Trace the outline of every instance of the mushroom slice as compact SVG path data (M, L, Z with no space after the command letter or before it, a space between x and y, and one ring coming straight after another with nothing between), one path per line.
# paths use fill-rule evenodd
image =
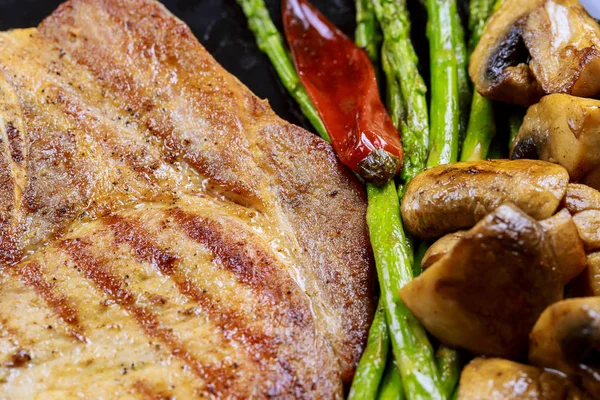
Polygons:
M546 0L543 5L530 14L524 29L523 38L531 56L530 67L545 93L568 93L576 96L591 97L600 92L600 27L587 12L578 0Z
M529 333L540 313L549 305L561 299L563 290L563 275L554 258L554 253L541 225L511 203L499 207L471 229L440 259L415 279L401 289L400 297L426 329L445 344L468 350L476 354L517 358L526 355Z
M512 202L535 219L545 219L554 214L566 192L569 177L564 168L555 164L532 160L490 160L486 161L462 162L439 166L428 170L416 176L409 184L402 202L402 217L409 232L420 239L431 239L475 225L479 220L505 202Z
M569 172L571 180L578 181L593 169L600 166L600 101L561 94L545 96L539 103L529 108L526 116L512 147L511 158L516 159L539 159L560 164Z
M562 274L562 282L567 283L577 277L586 267L587 261L583 243L578 233L577 227L569 212L565 208L552 217L539 222L544 230L545 238L549 243L553 251L556 262L560 267L560 271Z
M543 4L543 0L506 0L502 5L492 16L488 22L483 34L470 59L469 72L476 88L482 95L496 100L519 104L527 106L536 102L542 97L544 93L529 67L530 56L523 40L523 31L528 15Z
M567 187L567 191L563 201L563 206L573 215L586 210L600 210L600 192L584 184L569 184Z
M544 311L531 332L529 358L532 363L541 367L556 369L572 376L579 376L586 390L595 398L600 398L600 297L588 297L563 300L554 304Z
M574 216L573 219L580 237L587 251L600 250L600 210L587 210L579 213Z
M424 270L429 267L439 260L465 235L466 231L461 231L449 234L448 234L439 239L430 246L424 255L421 261L421 266Z
M487 25L481 40L472 55L469 71L477 89L483 95L494 99L528 106L538 101L544 94L559 93L568 93L576 96L591 97L600 92L600 27L586 11L577 0L506 0L500 8L492 17Z
M518 400L562 400L589 399L564 376L552 372L546 371L536 367L498 358L474 358L463 370L460 378L458 400L503 400L507 399Z

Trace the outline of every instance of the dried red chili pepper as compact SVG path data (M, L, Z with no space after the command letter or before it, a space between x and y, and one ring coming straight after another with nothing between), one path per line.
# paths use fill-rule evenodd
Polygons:
M320 13L307 0L283 0L283 20L286 35L300 78L326 127L337 155L344 164L369 182L380 184L387 182L398 172L402 164L403 152L399 135L380 99L375 73L367 55Z

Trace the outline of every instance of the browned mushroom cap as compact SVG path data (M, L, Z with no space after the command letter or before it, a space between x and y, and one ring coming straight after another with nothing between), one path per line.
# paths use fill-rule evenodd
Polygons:
M461 162L432 168L416 176L409 184L402 202L402 217L409 232L420 239L430 239L473 226L479 220L505 202L512 202L535 219L545 219L554 214L565 194L569 178L567 172L559 165L533 160L491 160L487 161Z
M553 249L554 257L562 275L562 282L566 283L569 282L582 273L586 266L587 261L584 249L584 245L580 237L574 220L565 208L552 217L539 222L540 226L544 229L545 238Z
M531 332L529 358L532 363L541 367L556 369L570 375L581 376L585 389L596 398L600 398L600 297L587 297L565 300L554 304L544 311Z
M425 269L432 265L444 256L459 240L461 238L465 235L466 231L460 231L454 233L448 234L442 237L432 244L428 249L424 255L421 261L421 267Z
M463 369L460 380L458 398L460 400L572 400L579 399L590 399L564 377L558 374L543 370L533 366L521 364L507 360L495 358L486 359L482 358L475 358Z
M479 354L517 358L526 354L529 333L539 315L546 307L562 298L563 284L563 274L556 262L551 244L545 238L542 226L514 205L502 205L483 219L463 236L445 255L414 280L401 289L400 297L426 329L443 343Z
M485 96L498 100L528 106L538 101L544 94L557 93L567 93L579 96L593 96L600 91L600 27L576 0L506 0L490 20L479 43L473 53L470 63L469 71L477 90Z
M583 242L587 252L596 250L600 250L600 210L585 210L575 215L573 219L580 237Z
M507 0L489 20L483 34L470 59L469 72L476 88L482 95L496 100L520 104L526 106L534 103L542 97L544 93L529 67L530 56L523 40L523 31L528 15L542 5L543 0Z
M600 192L584 184L576 184L572 183L567 186L567 191L562 203L563 207L565 208L573 215L586 210L600 210Z
M559 94L545 96L539 103L529 108L526 116L512 147L511 158L516 159L540 159L560 164L568 171L572 181L578 181L593 169L600 166L600 101Z
M575 96L590 97L600 92L600 28L597 22L591 17L577 0L545 0L543 4L529 15L523 33L523 38L531 56L530 67L545 93L568 93Z

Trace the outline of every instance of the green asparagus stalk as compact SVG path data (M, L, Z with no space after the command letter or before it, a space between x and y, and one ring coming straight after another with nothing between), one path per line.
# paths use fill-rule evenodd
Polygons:
M441 346L436 353L438 368L440 372L443 386L446 394L450 398L454 392L458 382L460 374L460 359L457 351L448 348L444 346Z
M421 265L423 257L428 249L429 245L426 241L421 241L416 249L415 256L413 264L413 273L415 277L421 274L423 270Z
M370 0L356 0L356 20L355 41L357 45L365 50L375 67L379 64L380 49L382 38L378 23Z
M390 58L391 57L387 41L383 43L381 59L382 61L382 66L386 79L387 91L386 89L387 108L390 115L395 126L400 129L404 137L404 130L409 128L404 126L405 113L401 90L400 84L394 71ZM403 142L403 146L405 150L405 157L408 157L405 144ZM406 168L406 162L403 167Z
M425 331L399 298L398 290L412 279L412 267L413 255L400 220L399 202L394 182L390 181L383 186L367 185L369 203L367 219L381 287L382 297L386 310L386 318L396 360L399 362L405 388L409 399L445 399L433 352ZM260 48L268 54L272 62L280 73L280 77L292 94L306 93L298 90L301 85L289 56L284 47L281 37L272 23L262 0L238 0L249 20L250 27L257 39ZM414 86L405 91L410 94L419 92L424 95L425 87L421 79L413 81ZM302 96L294 96L301 105L304 113L314 109L312 103L304 101ZM426 111L426 104L423 97L422 102L418 98L416 104ZM411 46L413 60L416 66L416 56ZM329 139L325 130L322 137ZM395 59L394 64L405 60ZM416 91L420 81L422 87ZM423 128L421 135L427 130ZM399 47L406 48L405 44ZM397 71L399 66L394 65ZM400 75L399 82L403 81Z
M384 43L382 53L382 65L387 78L388 106L395 124L401 128L406 160L403 168L402 177L405 184L424 168L428 143L427 112L423 80L418 72L417 59L409 39L410 29L405 3L401 0L374 0L375 10L384 34ZM402 229L399 211L396 205L392 222L397 228L386 233L388 238L396 239L390 244L396 244L396 255L389 258L403 261L398 267L385 270L378 267L380 284L393 286L386 290L382 287L382 292L391 292L394 296L385 300L394 306L388 313L394 354L399 368L407 398L445 398L437 370L433 365L431 357L432 349L422 327L397 296L398 290L412 278L412 271L409 263L413 253L409 246L410 241ZM370 200L369 205L368 220L371 237L377 233L371 229L371 225L382 225L370 223L375 215L392 215L376 211L378 204ZM402 329L401 316L413 326L413 330ZM386 265L386 260L381 260L385 254L375 254L378 265ZM393 395L395 385L390 385L385 392L389 396ZM398 278L382 276L384 272L398 274ZM418 351L406 357L406 350ZM425 378L429 378L431 387L427 389ZM396 196L389 192L389 204L393 204L391 198ZM394 326L399 327L398 335L394 335ZM414 360L419 360L423 365L414 364ZM418 379L418 372L425 373ZM368 188L368 194L376 188ZM404 280L399 274L405 274ZM384 188L385 192L392 189Z
M284 44L283 38L273 23L263 0L237 0L247 18L249 27L256 38L257 44L260 50L264 52L269 58L277 73L282 83L291 95L298 103L303 113L308 119L322 138L329 141L329 137L326 129L318 114L318 113L311 100L299 79L290 55Z
M426 97L426 87L423 80L418 71L418 60L410 39L410 26L408 12L406 8L405 0L372 0L375 12L383 33L384 39L383 51L389 61L388 84L399 85L404 112L400 113L391 108L392 117L401 121L402 138L405 154L401 177L405 183L409 181L425 167L429 143L429 134L428 113ZM394 74L398 82L390 79Z
M412 271L413 253L408 245L401 221L398 196L393 181L383 186L367 185L368 202L367 221L376 263L382 298L385 303L388 326L392 343L393 353L401 374L405 394L408 399L446 399L439 375L432 348L425 330L399 298L399 290L413 278Z
M492 101L482 96L476 91L473 96L469 121L466 134L461 153L461 161L472 161L486 158L490 148L490 144L496 132L493 113L493 105Z
M405 399L405 395L404 395L400 373L393 359L390 359L386 368L385 374L383 378L377 399L380 400L401 400Z
M370 329L366 348L358 365L350 391L348 400L370 400L375 398L386 366L389 346L389 337L386 319L384 302L380 300L379 304Z
M466 134L461 153L461 161L471 161L486 158L489 151L491 141L496 132L493 114L493 103L488 99L484 97L474 90L469 121ZM472 52L481 38L486 23L493 12L497 3L501 3L501 0L471 0L470 5L469 26L471 31L470 46L470 52Z
M469 20L468 24L471 34L469 42L469 51L472 52L480 40L486 25L487 21L494 11L495 4L498 0L470 0L469 7Z
M399 211L399 200L393 184L389 182L383 189L368 184L369 209L367 219L372 242L380 244L374 250L383 299L385 303L392 339L394 355L401 369L408 398L436 398L441 395L441 387L433 358L433 351L424 330L400 300L398 294L400 288L412 279L413 250L402 226ZM418 132L411 128L419 125L410 123L409 113L415 113L414 107L408 108L403 95L414 96L419 93L418 87L409 87L423 81L417 71L415 55L412 73L416 73L417 80L402 82L402 76L407 76L407 72L401 73L393 60L399 61L387 36L382 51L382 64L387 80L388 109L390 110L394 124L401 129L405 151L405 159L410 158L412 163L405 162L403 169L405 182L409 180L424 167L427 144L426 129ZM403 392L399 374L386 389L387 396L398 396ZM404 50L409 49L415 54L409 41L401 46ZM408 41L408 35L403 40ZM427 126L426 118L423 123ZM384 29L389 28L387 24Z
M458 157L459 126L458 73L457 59L454 44L458 40L453 37L456 33L453 27L457 11L456 6L456 0L427 0L426 5L428 16L427 30L430 46L431 87L431 130L430 134L431 146L427 163L427 167L455 162Z
M459 392L459 388L457 385L457 387L453 394L451 398L451 400L457 400L458 398Z
M453 33L452 37L454 50L457 64L458 90L459 133L459 142L464 141L468 125L472 98L472 93L468 69L469 56L466 45L464 28L457 8L455 8L455 12L452 21L452 25Z

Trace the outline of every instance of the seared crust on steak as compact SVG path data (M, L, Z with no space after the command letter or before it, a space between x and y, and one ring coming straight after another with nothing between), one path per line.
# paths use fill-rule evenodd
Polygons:
M328 143L278 118L269 107L215 62L183 23L174 17L160 4L151 0L72 0L64 4L37 28L0 33L0 257L6 273L0 277L0 383L0 392L11 398L32 398L39 394L60 399L72 393L112 398L213 397L339 398L351 378L365 342L373 308L371 288L372 265L365 222L366 202L362 188L337 160Z

